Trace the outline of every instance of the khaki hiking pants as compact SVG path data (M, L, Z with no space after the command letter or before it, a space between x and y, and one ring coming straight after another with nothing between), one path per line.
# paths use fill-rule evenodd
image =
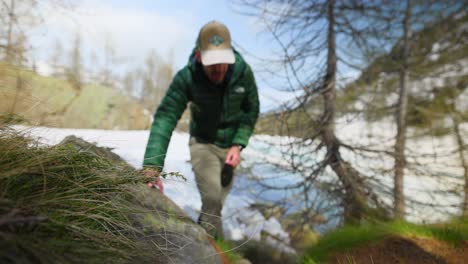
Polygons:
M189 142L192 168L194 172L197 185L201 198L202 204L201 213L198 222L207 232L209 234L216 238L223 236L221 213L224 202L232 186L232 180L228 186L223 188L221 184L221 174L229 148L221 148L213 144L199 142L196 138L191 137Z

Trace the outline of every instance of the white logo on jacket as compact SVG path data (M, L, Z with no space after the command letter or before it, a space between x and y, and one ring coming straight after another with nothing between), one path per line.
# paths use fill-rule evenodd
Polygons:
M236 87L234 91L237 93L244 93L245 92L245 88L240 86L241 87Z

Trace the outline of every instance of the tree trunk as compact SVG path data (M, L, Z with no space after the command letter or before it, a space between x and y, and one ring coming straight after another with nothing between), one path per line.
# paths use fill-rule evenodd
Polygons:
M460 130L459 117L455 112L453 117L452 115L454 134L457 142L459 155L460 157L461 164L464 170L464 181L465 179L464 188L464 200L462 210L462 215L464 218L468 218L468 164L465 157L464 153L465 149L464 148L465 144Z
M410 22L411 12L411 0L407 0L407 4L405 16L403 22L403 28L404 34L402 46L401 58L400 81L399 97L396 120L397 124L397 132L395 145L394 170L395 174L394 183L394 217L403 219L405 215L404 179L404 172L406 160L405 154L406 138L406 134L407 126L406 122L408 94L407 88L409 72L408 60L409 52Z
M358 171L356 170L341 158L339 150L340 145L338 140L335 135L335 123L334 125L335 113L336 81L337 65L336 54L334 8L335 0L330 0L328 3L328 20L329 24L327 40L328 44L327 71L324 81L324 89L323 93L324 103L324 112L322 118L323 127L321 131L323 141L327 148L327 159L328 163L337 175L345 190L344 205L344 217L345 223L357 223L362 219L365 213L366 205L366 201L363 183Z
M13 54L14 50L13 45L13 25L15 22L15 0L11 0L8 12L9 22L8 20L7 40L5 54L5 59L6 61L11 63L13 59Z

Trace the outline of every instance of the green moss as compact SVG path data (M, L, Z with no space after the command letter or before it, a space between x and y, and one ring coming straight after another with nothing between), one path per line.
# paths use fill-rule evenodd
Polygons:
M307 250L302 263L314 263L306 261L315 261L320 263L326 260L328 256L336 252L343 252L354 247L365 245L374 242L379 241L390 236L417 236L435 239L447 242L456 246L463 241L468 241L468 220L464 219L456 219L446 223L431 225L418 225L402 221L384 222L371 224L367 224L360 226L347 226L333 231L323 236L316 245Z

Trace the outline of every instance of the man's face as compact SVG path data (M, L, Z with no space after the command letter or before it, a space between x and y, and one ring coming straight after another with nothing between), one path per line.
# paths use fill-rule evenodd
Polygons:
M219 84L223 81L228 69L229 64L216 64L208 66L203 66L205 74L211 82L215 84Z

